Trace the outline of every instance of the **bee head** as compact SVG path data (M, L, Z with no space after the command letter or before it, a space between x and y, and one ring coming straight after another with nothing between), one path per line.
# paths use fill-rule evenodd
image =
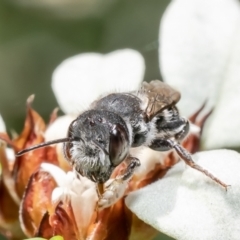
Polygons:
M76 171L82 175L87 177L93 181L100 183L102 183L108 180L114 168L120 164L127 156L129 149L129 137L128 130L121 118L117 115L111 112L95 110L91 110L84 113L71 123L68 133L68 139L74 139L74 141L66 142L64 144L64 153L66 158L74 167Z
M110 177L111 174L115 167L119 165L127 156L129 151L130 145L129 133L126 124L120 116L112 112L97 110L90 110L82 114L70 124L67 137L46 142L27 148L17 153L16 156L20 156L30 151L50 145L58 143L64 143L63 150L66 160L68 160L75 170L77 172L95 182L102 183L106 182Z

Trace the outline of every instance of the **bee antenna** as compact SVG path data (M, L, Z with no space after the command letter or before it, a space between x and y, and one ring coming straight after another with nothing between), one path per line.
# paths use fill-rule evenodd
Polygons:
M76 141L76 139L66 138L60 138L62 139L58 139L46 142L36 145L33 146L20 151L16 154L16 157L20 156L30 151L41 148L47 146L54 144L66 142L69 142Z

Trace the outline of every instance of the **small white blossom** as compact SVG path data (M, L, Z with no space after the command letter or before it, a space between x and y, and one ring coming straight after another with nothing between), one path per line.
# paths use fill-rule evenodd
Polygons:
M80 54L65 60L55 69L52 79L52 86L54 93L61 108L66 114L79 114L82 110L86 110L92 102L104 94L112 92L123 92L137 90L143 79L145 68L144 60L140 53L131 49L121 50L115 51L105 55L97 53L90 53Z
M57 205L60 200L64 202L69 201L73 210L74 216L79 230L82 229L86 230L90 222L96 207L96 203L98 199L97 193L96 191L96 187L94 183L88 179L84 177L78 178L74 172L70 172L66 173L58 167L51 164L45 163L41 163L41 169L51 174L55 180L58 185L52 192L52 202Z

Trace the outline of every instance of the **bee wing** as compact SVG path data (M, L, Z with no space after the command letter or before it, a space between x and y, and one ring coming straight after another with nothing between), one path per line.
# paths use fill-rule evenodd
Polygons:
M158 80L154 80L150 82L143 82L141 88L139 92L141 100L142 99L143 99L145 112L147 116L149 121L157 114L166 108L176 104L180 99L181 96L179 92L175 90L165 83L162 82Z
M123 50L119 50L105 55L94 53L80 54L65 60L54 71L52 79L52 87L58 102L61 108L65 113L72 114L78 114L83 111L88 109L91 103L100 97L113 92L122 92L135 91L139 88L144 76L145 65L142 55L134 50L128 49Z

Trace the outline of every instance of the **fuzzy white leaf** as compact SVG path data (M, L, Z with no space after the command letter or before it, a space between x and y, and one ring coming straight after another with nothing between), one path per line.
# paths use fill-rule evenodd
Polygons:
M96 53L92 53L80 54L65 60L54 71L52 79L52 87L58 102L61 108L65 113L72 114L79 114L82 110L86 110L92 102L102 95L114 91L123 92L137 90L143 79L145 68L144 59L137 51L129 49L123 49L125 50L120 50L104 55Z
M226 150L217 150L199 153L194 156L198 163L213 173L223 181L231 185L226 192L223 188L201 173L189 167L185 167L182 161L169 171L164 178L142 189L128 195L126 202L127 206L141 219L154 227L160 231L179 240L216 240L214 239L222 240L229 239L234 240L238 240L240 235L240 186L240 180L239 176L240 168L240 156L237 152Z
M201 104L207 99L209 106L214 106L220 96L220 90L222 87L222 80L228 81L226 71L232 71L229 68L231 52L235 50L233 45L235 42L236 30L240 28L240 6L238 0L176 0L171 2L162 19L160 30L160 67L164 80L182 92L182 98L179 104L179 108L184 115L188 116L198 109ZM233 64L239 65L239 56Z

